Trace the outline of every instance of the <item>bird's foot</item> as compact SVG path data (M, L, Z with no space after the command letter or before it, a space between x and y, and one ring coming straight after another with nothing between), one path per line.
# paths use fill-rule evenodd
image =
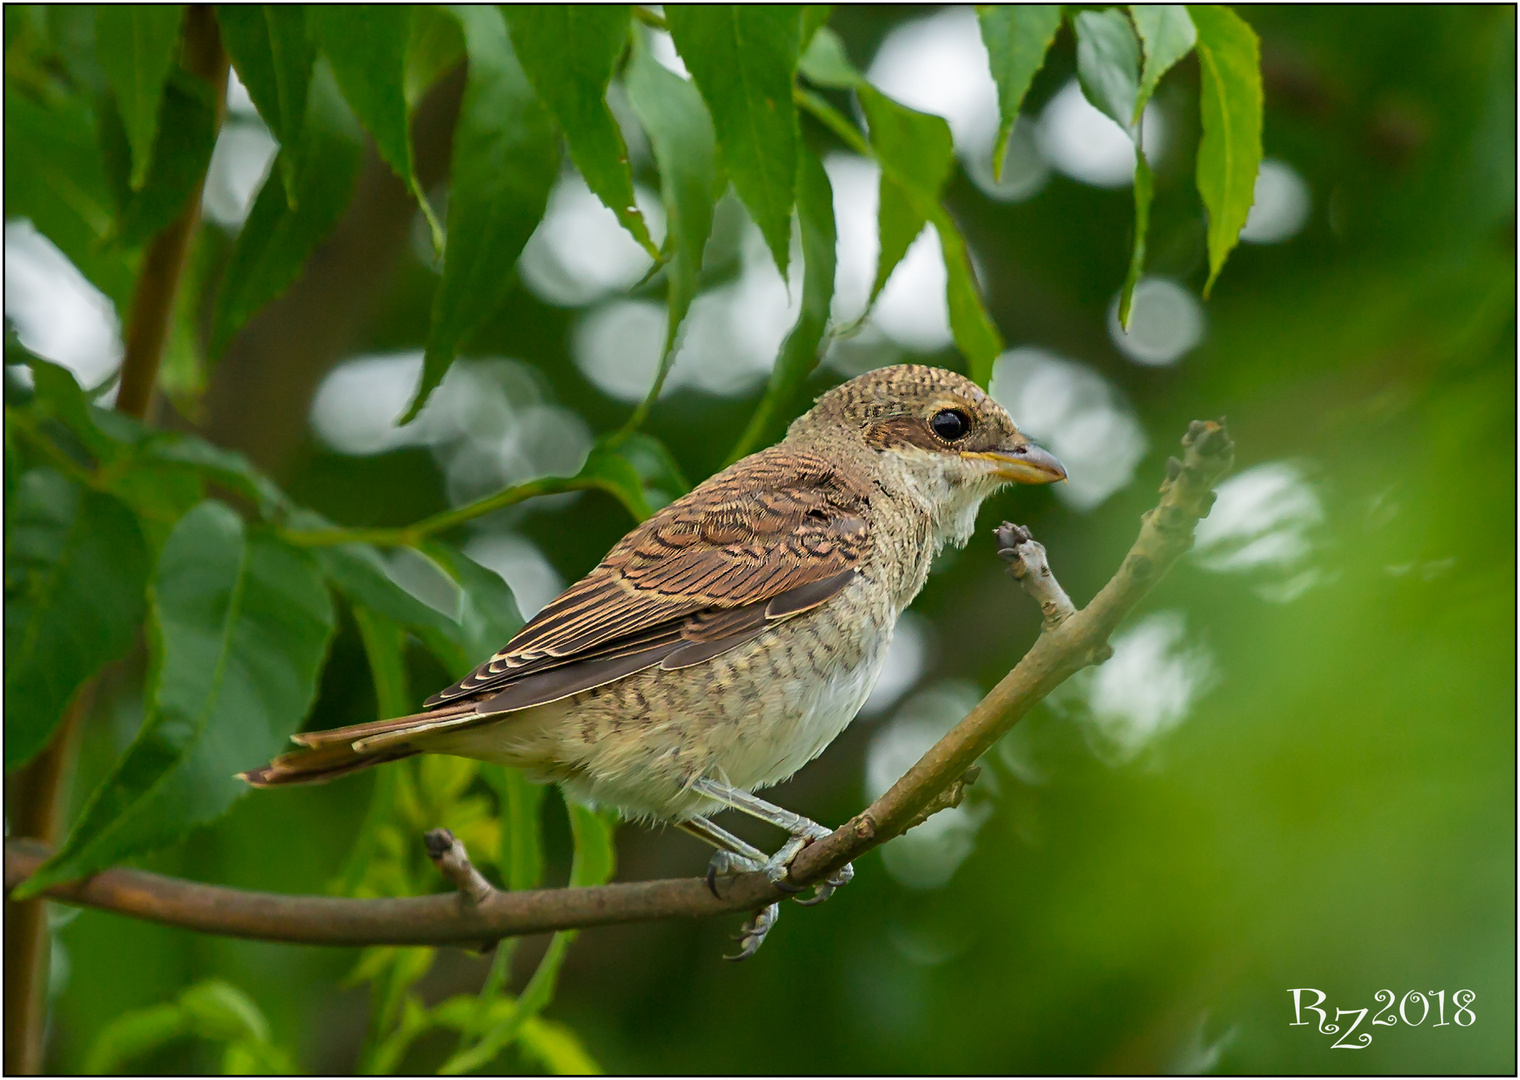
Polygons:
M719 878L730 878L740 873L760 871L766 868L766 863L760 859L720 849L715 851L709 862L706 877L707 885L714 896L721 899L717 884Z
M732 961L740 961L755 955L779 916L779 903L773 903L758 912L741 927L741 932L734 937L741 945L739 953L732 955L725 955L725 959Z
M827 900L837 888L849 883L853 879L854 873L852 864L847 864L825 881L814 885L814 894L805 900L800 898L795 901L801 906L808 907L815 906Z
M789 840L766 862L763 868L772 884L788 893L800 893L804 889L793 884L789 878L791 863L808 843L831 835L830 829L804 818ZM854 876L853 866L846 865L825 881L814 886L814 895L808 899L796 901L803 906L814 906L828 899L835 889L849 882Z

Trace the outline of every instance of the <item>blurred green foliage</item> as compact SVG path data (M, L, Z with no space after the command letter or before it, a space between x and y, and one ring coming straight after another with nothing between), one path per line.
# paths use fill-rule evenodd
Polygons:
M1239 176L1204 177L1211 74L1183 58L1154 89L1169 145L1143 159L1154 174L1148 235L1132 223L1140 207L1124 188L1102 189L1057 172L1031 198L987 198L964 160L915 186L923 138L883 163L883 247L889 226L933 222L946 251L962 236L973 257L949 309L961 355L947 348L914 359L994 373L998 335L1014 346L1077 358L1128 404L1144 437L1133 481L1080 510L1047 490L998 497L983 513L983 535L945 557L916 605L932 647L919 687L942 699L992 684L1031 643L1039 618L1003 576L986 531L1003 517L1030 525L1079 604L1102 586L1130 539L1188 419L1227 414L1239 451L1236 535L1201 545L1145 602L1135 633L1175 625L1179 636L1127 684L1121 659L1030 717L988 758L964 859L934 888L898 870L891 847L821 910L792 913L754 960L732 967L725 920L600 929L503 946L492 959L428 950L317 950L198 936L89 911L56 923L48 1068L207 1071L449 1067L589 1072L1512 1072L1515 1068L1515 14L1507 8L1252 7L1243 13L1259 38L1267 158L1286 163L1303 179L1311 208L1300 232L1236 248L1206 307L1206 336L1175 364L1133 363L1109 322L1140 241L1146 272L1199 290L1218 273L1221 219L1245 219ZM471 356L512 356L595 433L616 432L629 406L600 388L570 354L578 312L543 301L510 271L547 198L554 172L494 170L505 148L550 144L546 118L516 126L459 121L479 155L425 153L435 100L522 100L536 71L520 71L483 16L464 16L463 46L423 8L406 27L415 57L397 84L362 108L351 89L366 42L331 26L318 37L353 53L318 61L307 86L270 62L251 96L283 142L251 215L236 238L203 227L194 257L205 285L181 295L179 360L191 372L152 434L86 405L58 369L34 363L34 392L7 378L7 751L11 739L12 611L32 610L56 594L16 583L33 608L15 608L12 569L31 572L15 500L67 478L86 498L42 500L38 527L56 530L67 515L136 515L155 564L180 517L212 497L238 506L260 543L296 546L291 534L332 528L396 531L457 505L443 470L425 446L340 454L308 430L309 397L336 360L427 345L437 378L465 343ZM439 888L419 831L447 824L511 886L593 880L611 874L610 830L516 777L448 759L404 762L334 783L244 798L138 862L159 871L268 891L395 895ZM6 7L7 218L27 217L124 312L147 237L132 221L159 223L184 175L162 168L171 129L187 154L208 154L195 128L145 129L152 109L136 95L116 114L122 70L97 49L101 23L89 9ZM426 549L451 583L455 618L436 617L377 571L377 550L314 546L322 577L341 597L306 725L317 729L387 716L410 706L503 642L518 624L511 593L494 576L437 539ZM777 424L842 375L799 319L795 364L762 389L726 397L679 387L651 403L639 439L602 444L590 459L579 493L541 511L531 500L483 518L534 542L565 581L586 570L646 510L719 467L763 400ZM144 647L104 670L72 788L76 819L141 729L154 730L159 661ZM930 698L911 698L887 719L864 717L775 798L817 820L839 822L867 799L872 758ZM1370 1026L1365 1049L1330 1049L1338 1035L1294 1025L1292 988L1318 988L1328 1008L1377 1010L1376 993L1474 992L1472 1024ZM853 130L850 59L871 57L919 8L839 7L823 33L837 35L836 81L807 90ZM696 873L706 857L675 833L621 829L620 880ZM1075 75L1092 84L1070 29L1059 30L1026 90L1002 71L1026 118L1042 114ZM468 283L411 255L418 199L445 214L451 234L480 241ZM1137 741L1116 740L1110 723L1195 657L1180 709ZM760 159L724 156L725 121L714 109L721 167L753 210L776 179ZM289 29L269 19L224 35L241 73ZM882 153L882 109L926 131L938 122L894 102L861 95L872 145ZM817 322L807 204L790 286ZM500 186L473 204L432 187L450 163ZM1141 111L1156 44L1137 14L1138 66L1119 97ZM806 111L795 156L806 162L849 146ZM164 82L162 115L195 113L193 87ZM701 293L732 273L723 264L668 275ZM769 254L785 253L773 206L758 212ZM648 158L629 153L633 183L660 189ZM807 42L766 41L809 71ZM343 261L364 234L392 254ZM693 244L672 211L673 267ZM691 66L711 107L722 76ZM272 322L321 344L284 349ZM622 192L604 137L593 153ZM361 122L381 157L359 160ZM1228 12L1198 20L1200 47ZM511 214L490 219L492 199L512 199Z

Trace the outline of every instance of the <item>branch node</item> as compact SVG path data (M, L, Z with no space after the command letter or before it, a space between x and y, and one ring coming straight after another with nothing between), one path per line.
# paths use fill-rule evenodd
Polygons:
M437 867L441 875L458 890L462 903L468 907L475 907L487 899L496 889L473 865L464 846L448 828L437 828L425 833L424 840L428 854Z
M962 803L967 789L975 783L981 773L981 767L973 765L948 787L933 798L926 806L907 823L904 832L924 823L932 816L940 811L957 807Z
M1043 545L1033 539L1031 532L1025 527L1005 522L994 531L999 547L998 555L1009 563L1009 571L1041 608L1045 631L1053 630L1075 613L1074 605L1051 571Z
M862 840L869 840L874 838L876 833L876 826L874 820L865 812L853 819L852 830L855 836Z

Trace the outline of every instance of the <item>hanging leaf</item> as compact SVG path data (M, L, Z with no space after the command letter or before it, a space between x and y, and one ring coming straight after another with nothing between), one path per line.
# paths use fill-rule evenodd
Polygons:
M1131 17L1142 43L1145 57L1133 121L1138 124L1146 104L1151 98L1161 77L1192 50L1196 39L1196 30L1185 5L1146 4L1129 6Z
M131 149L130 188L141 189L147 179L159 122L159 106L174 58L184 11L183 5L103 4L96 8L96 41L112 43L113 47L97 50L97 57L115 97Z
M76 826L54 856L22 888L29 895L176 841L194 827L216 820L249 788L234 774L281 751L310 708L333 625L333 610L316 566L307 555L262 532L247 534L240 519L225 505L208 500L186 514L165 543L152 579L150 637L153 659L148 691L148 712L136 739L87 803Z
M804 272L801 312L783 343L772 371L768 387L745 432L729 456L731 462L755 450L774 434L782 416L789 416L802 387L819 362L834 292L837 238L832 189L820 158L804 144L800 151L797 190L797 209L801 231Z
M190 197L199 193L217 137L217 106L212 85L175 67L167 79L160 107L160 121L146 178L133 187L129 173L133 164L123 121L116 109L106 102L101 119L102 157L118 201L118 219L113 240L124 247L140 246L179 217Z
M548 115L540 104L512 49L500 11L493 7L459 6L451 9L463 29L469 65L466 87L454 139L448 219L449 242L434 302L419 388L401 423L413 420L445 375L462 340L496 310L511 288L516 260L542 217L559 170L558 144Z
M108 662L122 656L131 645L142 617L149 564L147 548L132 512L109 495L83 490L50 469L33 469L22 476L13 502L8 505L5 538L5 769L21 766L46 745L74 694Z
M464 41L458 22L449 12L437 5L413 5L404 76L404 94L409 108L414 109L436 82L465 58Z
M688 82L658 64L638 37L626 75L626 86L633 109L648 136L661 174L662 194L667 216L667 245L672 254L666 269L668 326L657 384L662 380L675 353L679 331L695 297L698 275L714 217L716 178L716 141L712 123L698 91Z
M977 12L982 39L988 53L990 70L998 89L1000 119L992 160L994 178L1000 181L1009 140L1024 98L1035 76L1042 66L1061 21L1061 5L1012 4L1008 5L978 5Z
M952 334L958 348L968 360L968 375L984 389L989 385L993 365L1003 348L1003 339L985 307L965 243L958 228L945 210L936 206L931 218L939 236L947 278L947 305Z
M791 220L797 164L798 122L792 94L801 43L800 5L668 5L665 13L671 36L712 116L721 158L739 196L751 213L784 280L788 274Z
M823 28L833 13L833 5L821 4L810 4L802 6L801 47L805 51L816 33Z
M1197 186L1209 218L1207 237L1210 272L1202 294L1206 299L1244 225L1254 199L1254 187L1262 156L1263 101L1258 40L1254 31L1227 6L1200 6L1189 8L1197 31L1197 49L1202 76L1200 98L1202 133L1197 160Z
M900 259L924 221L933 224L939 237L946 274L946 298L952 337L968 363L968 374L984 388L990 378L992 365L1004 346L1000 335L984 305L962 235L938 198L950 170L953 150L948 126L942 118L909 109L862 82L856 89L870 127L872 149L876 152L883 171L879 216L883 251L877 274L878 292L891 270L887 260Z
M590 188L651 257L659 256L641 213L635 205L631 167L623 138L605 98L617 62L630 38L630 7L618 4L517 4L503 7L515 52L539 99L565 132L572 158Z
M296 184L295 198L287 199L282 178L287 169L279 165L269 174L236 241L217 296L208 350L210 356L220 356L235 335L259 309L282 294L298 278L311 252L334 227L348 204L362 160L362 139L359 126L341 96L326 61L317 63L310 87L300 146L294 151Z
M270 131L284 152L278 159L287 202L297 196L296 173L316 52L307 31L305 6L296 4L224 4L217 7L217 18L223 43L239 78Z
M407 50L411 35L411 7L403 4L362 5L320 4L305 7L310 30L330 62L338 85L351 108L374 139L380 156L413 192L433 232L435 247L442 248L441 230L416 175L410 133L410 115L405 90Z
M842 40L828 27L820 27L814 34L799 60L798 69L808 80L820 86L839 89L851 89L865 81L849 59Z
M1111 8L1100 11L1083 11L1076 15L1073 22L1077 38L1078 79L1084 94L1090 103L1115 121L1133 140L1135 136L1140 69L1140 47L1129 21L1121 11Z
M893 100L862 80L855 87L869 126L871 144L882 165L878 213L880 254L867 309L873 305L892 273L922 229L939 200L953 162L953 144L948 124L940 117L910 109Z

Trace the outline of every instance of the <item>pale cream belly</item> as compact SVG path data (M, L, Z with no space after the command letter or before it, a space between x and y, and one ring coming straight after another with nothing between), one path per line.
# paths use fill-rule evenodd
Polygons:
M716 811L717 804L688 790L692 782L705 776L747 791L781 782L821 753L854 717L876 683L898 613L862 578L821 609L782 623L748 643L696 667L675 671L654 668L556 703L504 716L499 721L454 733L441 732L424 744L426 749L521 767L540 780L558 780L577 799L617 807L628 817L680 820Z

